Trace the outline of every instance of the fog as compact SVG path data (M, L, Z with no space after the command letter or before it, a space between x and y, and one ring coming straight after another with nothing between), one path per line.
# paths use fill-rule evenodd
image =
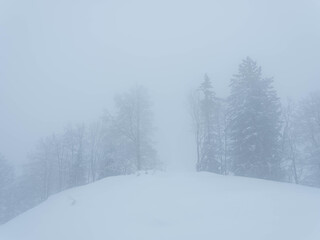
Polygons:
M135 1L69 0L44 1L40 0L0 0L0 152L9 160L18 166L26 161L28 153L32 151L36 143L40 138L62 130L68 123L88 123L100 117L104 109L112 109L114 96L140 84L148 89L154 104L157 149L159 157L171 167L193 169L195 161L195 151L187 100L188 93L202 81L206 72L212 80L214 88L218 96L227 97L230 78L235 74L242 59L249 56L256 60L262 67L264 75L274 77L275 87L282 99L303 97L320 87L319 59L320 55L320 1L279 1L271 0L251 1L247 0L209 1L175 1L169 0L155 1L139 0Z
M88 240L112 239L193 240L198 239L245 240L319 240L320 233L320 0L134 0L0 0L0 240Z

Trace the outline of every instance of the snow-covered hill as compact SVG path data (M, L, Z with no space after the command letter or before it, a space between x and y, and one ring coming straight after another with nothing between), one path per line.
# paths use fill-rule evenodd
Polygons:
M316 240L320 239L320 190L311 188L237 177L225 177L207 173L163 174L133 176L111 177L89 185L69 190L51 197L46 202L11 221L0 228L0 240L132 240L214 240L243 240Z

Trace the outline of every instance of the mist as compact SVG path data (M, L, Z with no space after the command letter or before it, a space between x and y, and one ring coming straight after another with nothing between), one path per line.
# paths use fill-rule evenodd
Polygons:
M23 170L36 150L39 141L54 134L60 136L68 126L89 125L103 118L106 111L116 115L118 109L115 103L118 95L125 97L131 90L141 86L147 91L152 106L154 131L152 139L158 160L163 164L161 170L176 172L197 172L197 148L192 114L190 110L190 97L208 75L217 98L228 99L230 92L230 81L237 73L242 60L249 57L262 67L262 77L273 78L273 86L284 107L291 101L299 103L320 89L319 59L320 55L320 1L277 0L227 0L223 1L197 0L168 0L156 1L138 0L134 1L124 0L115 1L109 0L57 0L53 1L33 0L0 0L0 154L14 167L16 175L23 176ZM302 172L300 182L305 185L320 186L303 180L306 172ZM246 176L230 171L230 175ZM294 182L286 177L285 182Z
M301 97L319 86L318 58L320 54L318 45L320 37L319 14L319 4L315 1L222 1L163 1L159 2L141 1L94 1L1 1L1 53L0 58L1 68L1 108L2 112L0 144L2 153L12 162L21 163L39 138L59 130L68 123L87 122L100 116L102 111L112 105L114 95L137 84L145 85L153 95L158 132L158 142L161 156L169 162L184 160L191 154L181 150L190 148L190 140L180 145L178 140L191 138L189 124L184 119L188 118L186 95L190 89L201 81L205 72L212 78L216 90L222 97L227 95L229 81L242 58L250 56L258 61L267 75L275 77L275 86L282 97Z

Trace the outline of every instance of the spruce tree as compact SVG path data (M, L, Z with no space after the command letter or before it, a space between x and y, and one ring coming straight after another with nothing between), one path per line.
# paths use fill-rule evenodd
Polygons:
M231 140L231 151L233 162L233 171L236 175L276 180L281 180L280 167L279 147L280 127L280 104L277 94L272 85L273 81L271 78L263 78L261 68L252 58L247 57L240 65L238 74L235 75L231 81L231 93L229 100L230 123L229 128Z

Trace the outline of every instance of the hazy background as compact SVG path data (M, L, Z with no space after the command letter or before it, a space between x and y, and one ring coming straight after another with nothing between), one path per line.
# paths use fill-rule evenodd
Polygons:
M192 168L195 160L190 122L187 103L187 96L190 90L202 81L204 73L208 73L219 96L227 96L229 80L237 70L239 64L244 57L250 56L262 65L264 75L275 77L275 84L280 96L284 99L289 96L295 98L303 97L310 91L320 89L320 1L270 0L230 0L212 1L198 0L191 1L164 0L158 1L138 0L134 1L124 0L111 1L101 0L0 0L0 152L19 165L25 161L27 153L31 151L39 138L62 130L66 124L88 122L95 120L101 115L104 109L112 109L114 95L127 90L136 84L145 85L149 90L155 106L155 117L157 129L157 146L160 158L172 167L187 161L186 168Z

